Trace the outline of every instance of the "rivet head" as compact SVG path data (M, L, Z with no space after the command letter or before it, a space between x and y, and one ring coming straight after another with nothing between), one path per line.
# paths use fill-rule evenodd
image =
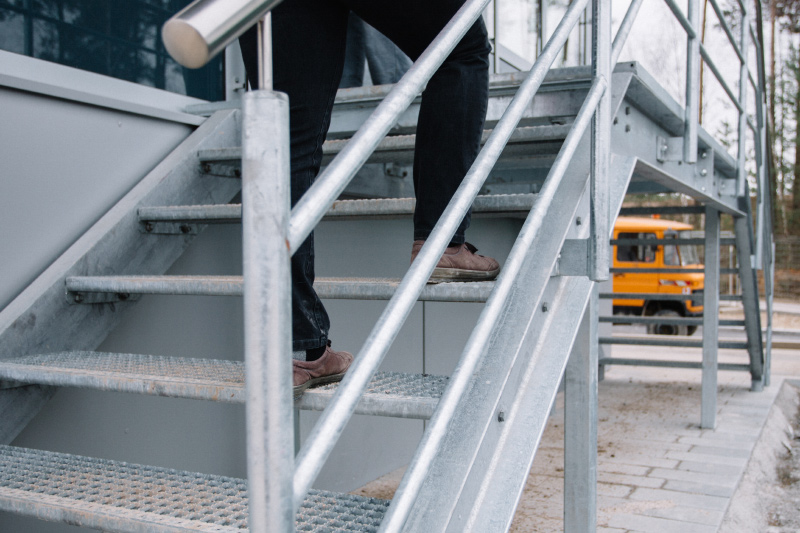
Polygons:
M707 176L708 172L707 169L702 169L700 173L701 176Z

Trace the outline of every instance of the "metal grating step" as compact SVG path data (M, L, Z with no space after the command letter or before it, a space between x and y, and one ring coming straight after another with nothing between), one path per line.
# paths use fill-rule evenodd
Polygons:
M173 223L185 222L198 223L241 223L241 204L226 204L224 205L167 206L140 207L138 212L140 221L144 223L156 223L160 222ZM359 218L395 218L412 216L417 201L413 198L388 198L386 199L352 200L336 201L326 215L325 220L345 220ZM473 214L477 216L503 216L528 214L536 198L536 194L510 194L508 195L490 195L478 196L473 204Z
M66 278L66 287L70 294L70 300L80 303L95 303L117 299L126 300L132 295L149 294L176 295L242 296L243 285L242 276L83 276ZM313 286L322 299L389 300L398 288L401 280L385 278L318 278ZM486 302L494 286L493 282L445 283L427 285L420 296L420 301L471 302ZM109 298L85 297L91 293L109 294Z
M513 133L501 156L500 161L527 159L544 155L555 155L569 132L572 124L557 124L540 126L518 127ZM416 135L397 135L384 138L366 163L387 163L412 164ZM222 176L240 177L241 155L241 147L203 150L197 152L204 172ZM348 143L349 139L326 140L323 144L323 165L327 165ZM484 144L493 130L485 130L481 142Z
M238 403L245 403L244 363L236 361L80 351L27 356L0 361L0 382L21 383L32 383L161 396ZM371 381L357 408L359 414L421 419L431 418L448 381L447 376L410 374L394 372L378 372ZM309 389L296 404L297 408L309 410L323 410L334 396L338 383Z
M121 531L175 532L187 530L213 532L241 532L247 529L247 503L246 480L21 448L0 445L0 510L102 530ZM341 532L376 532L390 502L371 498L312 490L297 514L296 525L298 531Z

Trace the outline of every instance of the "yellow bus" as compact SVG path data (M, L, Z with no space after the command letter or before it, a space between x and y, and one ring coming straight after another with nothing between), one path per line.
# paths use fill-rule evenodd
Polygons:
M670 268L678 271L669 273L631 272L617 272L613 274L613 293L618 294L701 294L704 287L704 274L695 272L680 272L681 269L693 269L704 268L698 257L696 246L663 244L621 244L613 246L613 268ZM618 217L614 227L613 239L666 239L690 236L692 226L683 223L655 218L631 217ZM645 316L660 316L673 318L702 316L703 307L700 302L672 300L660 300L656 298L628 299L615 299L613 303L614 314L623 314ZM698 326L662 324L648 325L648 333L671 335L692 335Z

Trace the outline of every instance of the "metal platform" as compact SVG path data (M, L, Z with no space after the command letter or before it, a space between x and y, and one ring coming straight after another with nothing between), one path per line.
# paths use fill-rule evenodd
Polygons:
M64 521L74 525L111 531L134 531L175 532L179 531L238 532L246 530L248 514L246 480L16 447L0 446L0 509L51 521ZM317 532L376 532L390 502L377 499L312 490L297 514L296 527L298 531Z

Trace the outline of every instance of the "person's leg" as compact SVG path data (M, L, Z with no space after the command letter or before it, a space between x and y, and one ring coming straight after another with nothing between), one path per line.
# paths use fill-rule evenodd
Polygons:
M488 55L490 51L487 33L483 22L480 18L467 33L429 82L423 95L418 124L414 168L414 184L417 197L417 205L414 217L414 240L423 240L427 238L473 162L478 152L488 101ZM411 0L389 3L366 0L343 0L368 23L392 40L411 58L416 60L419 56L463 4L463 0ZM470 217L468 213L452 238L452 244L463 244Z
M335 1L325 0L290 0L279 5L272 13L274 90L288 93L290 104L291 155L291 204L295 205L312 184L320 169L322 157L322 145L329 126L332 107L342 71L347 23L348 9ZM330 323L326 310L313 288L315 278L313 232L293 256L291 265L292 289L293 351L307 350L311 360L325 353ZM257 88L256 30L250 30L241 37L240 41L251 87Z

